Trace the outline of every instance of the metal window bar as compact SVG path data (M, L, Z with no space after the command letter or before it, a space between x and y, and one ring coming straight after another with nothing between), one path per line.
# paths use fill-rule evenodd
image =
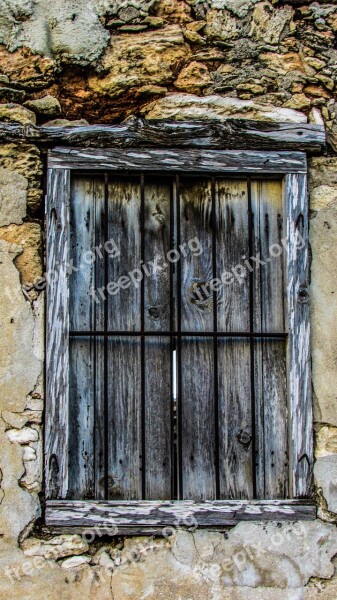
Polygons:
M105 499L109 499L109 409L108 386L108 303L107 299L104 303L104 493ZM104 243L108 242L109 236L109 176L107 172L104 175ZM104 283L106 289L109 280L108 265L108 261L105 256L104 261Z
M176 351L176 367L177 373L176 377L177 387L177 406L176 410L177 432L177 485L178 491L177 495L178 499L183 499L183 476L182 453L182 404L183 400L182 396L181 341L181 280L182 276L181 267L181 263L179 260L177 264L176 285L177 322ZM180 179L179 175L176 174L175 185L176 226L176 248L178 249L181 243L180 192Z
M250 380L251 402L251 416L252 438L252 453L253 499L256 499L257 495L256 466L256 425L255 421L256 417L255 379L255 352L254 329L254 271L249 271L249 316L250 338ZM248 234L249 256L254 254L253 240L254 230L254 216L252 208L252 200L251 179L248 179L248 226L249 230Z
M170 392L171 406L171 467L171 495L174 500L178 499L177 478L177 461L178 457L177 448L177 431L176 408L176 347L176 339L172 334L170 337L170 375L171 388ZM175 282L176 274L174 263L170 262L169 269L170 308L170 330L172 333L175 329L176 314L175 316L175 302L174 291L176 288ZM170 190L170 249L174 249L176 236L175 231L175 199L173 183L171 181Z
M146 460L145 411L146 410L145 403L145 337L142 333L141 338L141 463L142 475L141 479L142 483L142 498L146 499ZM140 221L141 243L141 260L143 265L145 258L145 180L144 173L141 173L140 180L140 190L141 194L140 201ZM144 278L142 278L141 283L141 330L144 331L145 327L145 285Z
M253 331L243 331L239 332L233 331L200 331L186 332L181 330L179 331L146 331L142 330L138 331L117 331L110 330L106 331L91 331L70 331L69 336L79 337L102 336L107 335L107 337L131 336L142 337L140 336L163 337L167 336L175 338L186 337L235 337L254 338L287 339L289 333L285 332L273 332L273 333Z
M218 386L218 340L217 335L213 335L214 374L214 417L215 439L215 446L214 450L215 456L216 498L220 499L220 458L219 453L220 449L219 444L219 409ZM217 277L217 246L216 242L217 234L216 194L215 178L212 176L211 183L211 192L212 210L211 214L212 224L212 273L213 279ZM218 310L218 293L213 289L213 324L214 334L217 334L218 326L217 312Z

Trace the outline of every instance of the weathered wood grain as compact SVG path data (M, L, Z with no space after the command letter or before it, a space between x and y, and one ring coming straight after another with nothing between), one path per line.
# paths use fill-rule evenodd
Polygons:
M108 492L109 499L118 500L136 500L142 498L142 491L141 416L141 367L140 338L130 338L124 337L109 338L108 345L108 371L107 375L108 395L108 414L105 414L105 419L108 419L108 446L109 450L108 463L108 477L109 481Z
M249 273L243 262L249 256L248 225L248 199L247 180L233 180L220 178L216 180L216 190L217 250L217 278L222 280L218 297L217 323L219 331L228 331L241 332L249 331Z
M104 498L104 486L102 480L104 473L104 413L103 338L76 338L72 337L70 341L69 412L69 489L68 496L73 499ZM73 270L69 277L69 319L71 331L91 331L102 330L104 326L104 302L96 303L90 292L104 283L104 254L97 255L94 249L99 246L103 238L104 179L90 176L76 176L72 182L70 204L70 261L73 266Z
M40 127L32 125L25 126L4 123L0 123L0 141L25 141L49 146L57 144L88 147L140 147L144 146L161 147L195 147L219 149L249 149L253 148L274 150L278 149L297 150L316 152L322 151L326 141L324 127L320 125L284 123L275 123L238 119L229 119L222 123L214 121L202 122L147 121L142 119L133 118L119 125L94 125L71 127Z
M139 331L141 324L141 273L134 274L134 280L120 284L120 278L135 270L141 270L141 224L140 212L141 208L140 191L140 182L139 177L124 178L120 177L110 177L108 190L109 194L108 203L108 240L111 244L111 254L107 257L108 263L108 283L115 284L110 291L104 291L108 308L108 330L131 331Z
M104 303L99 295L100 302L96 302L91 292L92 288L95 290L104 283L104 264L105 256L104 249L100 249L98 253L95 249L102 245L104 232L104 178L82 175L73 177L71 188L70 211L70 260L73 267L69 279L70 331L98 331L104 329Z
M288 173L295 172L302 173L306 172L306 157L304 153L288 151L275 151L269 152L246 150L248 151L234 150L230 151L222 150L210 150L148 149L120 150L111 148L107 149L75 148L58 147L49 152L49 166L56 168L98 170L111 169L117 171L127 171L140 170L156 172L191 173L220 173L229 172L243 174L241 173L253 172L261 174L272 173Z
M288 450L287 382L285 359L285 342L281 340L264 340L256 338L254 347L256 442L257 498L288 498L289 469ZM251 200L254 226L253 233L253 254L263 262L257 269L254 265L253 283L254 287L254 330L273 333L281 333L285 331L284 298L285 293L284 280L284 247L281 240L285 238L282 190L282 181L253 181L251 185Z
M166 257L170 249L170 214L171 182L162 179L157 181L152 178L145 178L144 211L144 261L150 275L144 274L144 294L145 310L144 319L145 329L151 331L170 331L170 267Z
M172 477L172 434L171 430L173 405L171 394L171 341L166 337L147 337L144 343L144 397L145 489L145 499L171 499ZM144 275L144 326L147 331L169 331L171 322L170 307L170 266L167 261L166 256L170 249L170 238L172 181L145 177L144 196L144 260L150 275Z
M214 365L213 342L211 338L196 338L182 338L181 345L181 413L180 411L182 434L181 455L182 477L182 490L180 490L180 499L186 499L207 500L216 498L215 457L215 426L214 403Z
M249 498L253 497L252 446L252 412L251 408L250 351L248 338L232 339L219 338L218 343L218 383L220 471L220 497L232 499ZM217 277L223 280L218 296L217 317L218 330L241 332L249 331L249 278L245 267L241 268L243 258L249 254L248 225L248 203L247 180L233 180L220 178L216 180L215 189L216 196L217 238Z
M213 331L213 296L210 284L213 277L212 264L212 208L211 185L210 179L180 179L180 244L182 248L179 252L180 256L181 282L181 331ZM195 250L191 251L188 242Z
M69 413L69 354L68 343L69 321L68 279L69 247L69 209L70 187L70 171L53 169L48 171L48 186L46 210L47 252L46 271L51 275L47 278L46 347L46 414L45 437L45 474L46 498L65 498L68 490Z
M171 472L171 447L170 348L168 338L145 338L145 420L141 421L141 338L110 337L108 344L107 378L108 413L104 412L102 374L103 344L86 338L71 342L72 357L70 390L75 401L69 414L68 285L71 303L77 308L70 326L79 329L102 327L100 308L85 303L90 285L104 282L101 270L91 266L69 283L67 274L62 282L50 280L48 289L47 344L47 395L50 408L46 428L46 498L103 497L98 473L104 473L104 420L108 418L108 496L127 510L125 500L139 500L142 496L142 466L146 467L145 492L147 498L169 498ZM124 151L70 150L62 147L51 154L51 164L61 166L52 170L49 177L47 211L48 265L64 264L69 258L69 217L70 171L66 166L74 156L72 168L182 172L219 173L285 173L284 200L287 217L286 274L282 267L282 258L272 258L254 279L254 328L277 333L284 330L283 283L288 278L288 345L289 413L291 421L290 460L291 485L289 493L297 498L311 495L312 457L312 416L310 390L308 303L308 250L302 239L307 240L306 161L301 152L230 152L159 150ZM181 411L183 484L182 497L204 500L216 498L214 370L213 341L197 337L182 338L181 346ZM251 422L249 345L245 339L231 340L220 338L218 350L219 392L220 498L247 498L252 496ZM257 497L280 498L288 495L287 425L284 342L258 339L254 344L254 371L257 442ZM121 256L109 259L108 279L114 281L135 267L141 258L139 181L110 174L108 216L101 211L102 191L97 205L95 191L80 192L76 202L83 202L78 213L80 229L73 241L80 257L88 245L103 235L91 219L108 219L108 232L121 252ZM188 278L210 280L213 275L211 198L207 181L198 192L200 179L186 185L187 195L181 194L181 243L192 237L202 238L206 253L202 258L188 257L186 264ZM216 270L229 258L240 261L241 246L247 246L247 213L242 208L248 199L245 185L239 179L229 184L224 179L217 184L217 249L221 258ZM254 243L263 260L271 243L283 236L280 197L271 190L280 183L275 182L252 183L252 197L255 225ZM145 236L146 259L167 248L169 236L168 217L170 185L151 183L145 194L146 217ZM108 330L140 331L140 287L133 286L108 297ZM145 315L147 329L169 330L169 279L164 276L145 283L145 306L161 310ZM218 329L247 331L247 315L244 311L248 286L239 295L210 295L210 309L216 298ZM214 313L191 310L183 312L183 330L212 330ZM203 526L223 526L247 515L246 508L219 517L220 511L212 506L211 513L198 508ZM147 522L148 506L141 500L126 519L126 527L157 527L159 522ZM313 515L313 506L300 502L296 514ZM96 438L81 442L94 421ZM145 432L145 442L150 444L143 461L141 439ZM86 390L87 376L92 380L93 394ZM185 501L178 505L171 502L176 510L184 511ZM227 233L219 223L227 219L229 225ZM90 193L95 207L87 211ZM55 505L51 502L49 515L55 516ZM69 415L73 442L69 445ZM89 457L93 444L99 451ZM278 511L280 503L267 504ZM80 478L75 482L77 465ZM227 301L232 309L224 310Z
M252 413L250 367L250 349L249 340L244 338L219 338L218 343L219 409L220 489L220 498L225 499L247 499L253 497L252 433Z
M213 293L209 286L212 279L212 208L211 182L209 178L188 180L183 178L180 182L180 224L179 243L182 248L179 273L181 277L180 285L177 294L181 293L181 330L196 332L196 338L182 337L180 350L181 364L177 367L181 369L180 410L177 417L181 419L181 464L182 472L180 498L203 500L214 499L216 495L215 462L214 368L213 338L197 338L197 331L213 331ZM197 248L194 253L188 245L191 239L195 241L191 248Z
M296 498L311 496L312 491L313 451L313 434L311 384L310 351L309 292L308 294L309 279L308 222L307 182L306 175L292 174L285 178L285 208L287 217L287 300L288 328L289 332L288 343L289 410L291 421L291 450L292 496Z
M110 337L108 341L108 357L106 367L107 404L104 416L108 423L108 498L113 499L142 499L142 439L141 396L141 339L124 337ZM108 238L117 249L117 257L115 252L108 256L108 284L115 284L112 295L106 292L107 330L130 331L141 330L141 288L140 281L126 286L117 285L121 277L128 277L128 273L140 267L141 255L141 219L140 215L141 203L140 178L109 177L107 206Z
M193 501L133 502L92 502L48 501L46 508L46 525L51 526L58 526L65 527L71 525L78 527L92 527L104 525L117 526L119 535L123 532L123 528L129 529L130 525L146 527L161 527L178 525L195 523L200 527L211 526L231 526L241 521L258 520L288 521L301 520L313 520L316 516L316 505L311 501L298 501L294 500L276 501L243 501L218 501L198 503Z
M96 479L99 479L99 472L96 472L95 447L95 411L96 405L95 398L96 394L95 369L101 365L95 361L95 348L99 341L94 338L70 338L69 349L69 479L68 498L73 499L93 499L102 497L96 491Z
M144 353L145 363L145 444L146 449L145 456L145 498L152 500L170 499L172 491L172 454L171 450L172 434L171 430L172 422L173 400L171 394L171 343L168 338L158 337L150 337L145 340L145 349Z

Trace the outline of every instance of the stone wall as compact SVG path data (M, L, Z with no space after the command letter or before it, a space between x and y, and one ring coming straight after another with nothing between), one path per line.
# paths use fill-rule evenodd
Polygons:
M337 279L334 252L337 242L337 115L336 92L337 64L337 2L233 0L60 0L0 0L0 121L16 123L117 123L132 115L153 119L204 119L249 118L274 121L325 122L329 143L327 155L310 158L310 206L312 353L315 430L315 479L319 519L310 523L242 523L222 534L185 527L183 522L172 537L157 539L90 536L51 536L37 528L41 514L44 335L44 294L34 287L34 281L43 271L43 151L34 145L9 143L0 146L0 319L2 327L0 349L0 598L34 600L53 598L103 600L146 599L196 599L331 600L337 598L337 577L334 558L337 554L337 307Z

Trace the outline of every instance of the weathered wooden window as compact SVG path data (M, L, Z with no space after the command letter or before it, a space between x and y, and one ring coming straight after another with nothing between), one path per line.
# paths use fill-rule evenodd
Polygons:
M85 150L58 148L50 153L47 207L48 281L47 339L46 518L49 525L85 525L104 523L145 527L172 524L178 511L190 511L201 525L225 525L239 518L294 518L314 516L313 504L305 501L311 494L312 449L309 353L306 158L301 152L118 150Z

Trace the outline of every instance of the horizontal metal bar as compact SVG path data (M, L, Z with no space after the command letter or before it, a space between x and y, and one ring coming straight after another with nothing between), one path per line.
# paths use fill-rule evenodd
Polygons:
M274 338L287 339L288 334L284 332L273 333L267 332L213 332L171 332L163 331L165 332L151 331L106 331L108 332L100 331L71 331L69 335L72 337L96 337L102 336L117 337L121 336L130 337L244 337L251 338L249 337L262 338Z

